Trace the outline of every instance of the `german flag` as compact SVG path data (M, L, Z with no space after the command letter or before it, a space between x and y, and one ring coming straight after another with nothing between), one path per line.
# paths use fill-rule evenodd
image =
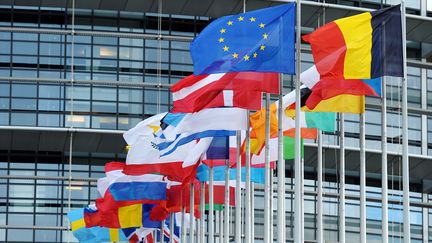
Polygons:
M315 64L321 77L338 77L346 79L372 79L384 76L403 77L402 38L401 13L399 5L371 12L368 12L336 20L325 25L319 28L310 34L303 36L303 40L310 43Z

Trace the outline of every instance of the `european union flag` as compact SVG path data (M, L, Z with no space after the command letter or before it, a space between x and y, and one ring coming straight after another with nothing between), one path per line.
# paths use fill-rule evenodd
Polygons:
M254 71L261 72L277 72L289 74L295 74L295 3L289 3L283 5L262 9L241 14L222 17L214 21L205 28L196 38L191 44L191 53L194 65L194 75L230 72Z

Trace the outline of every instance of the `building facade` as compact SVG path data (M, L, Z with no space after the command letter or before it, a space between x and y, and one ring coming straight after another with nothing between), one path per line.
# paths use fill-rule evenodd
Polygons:
M103 176L103 165L109 161L124 161L126 154L122 133L147 117L170 109L171 100L169 86L194 71L188 49L191 41L214 18L224 15L241 13L244 1L180 0L176 1L104 0L93 1L77 0L44 1L2 0L0 4L0 242L75 242L68 230L65 214L71 209L85 207L97 198L96 179ZM407 0L408 105L411 194L411 242L432 242L432 193L432 0ZM403 230L401 166L401 79L387 78L387 131L389 182L389 224L390 242L402 242ZM381 127L380 98L368 98L366 117L367 181L367 242L381 242ZM346 238L353 242L359 242L359 115L345 115L346 159ZM326 242L338 242L339 134L324 134L324 225ZM329 1L304 1L302 5L302 32L307 33L324 23L368 9L375 9L399 3L395 0L333 0ZM305 154L305 241L316 242L316 141L306 141ZM292 242L292 204L293 175L292 161L287 161L286 225L288 242ZM263 190L257 185L255 192L255 238L258 243L263 237ZM246 2L246 9L251 10L282 3L278 1L251 0ZM302 69L310 67L313 62L309 46L302 45ZM284 75L284 95L293 89L293 76Z

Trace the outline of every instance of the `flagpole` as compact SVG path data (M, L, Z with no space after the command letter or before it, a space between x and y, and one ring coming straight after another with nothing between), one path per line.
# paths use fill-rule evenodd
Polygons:
M323 192L322 187L323 181L323 170L322 149L322 133L319 129L318 132L318 136L317 167L318 180L317 199L317 243L324 243L323 230Z
M169 223L170 232L169 243L174 243L174 222L175 218L174 217L174 213L170 213L170 225Z
M407 75L406 52L406 13L405 0L401 0L402 33L403 63L403 70L404 76L402 80L402 163L403 185L403 222L403 227L404 243L408 243L411 241L410 222L410 207L409 203L410 199L409 194L409 171L408 130L407 98Z
M367 239L366 238L366 232L367 228L366 223L366 174L365 141L365 113L361 114L360 115L360 170L360 242L362 243L366 243Z
M277 193L277 242L281 243L285 243L285 236L286 238L285 229L285 169L285 162L283 158L283 138L282 123L283 115L282 117L283 109L282 110L283 102L283 74L279 74L279 86L278 109L278 159L277 172L278 172Z
M161 221L160 230L160 236L159 240L160 238L160 243L164 243L164 227L165 221L163 220Z
M384 76L382 79L382 88L381 92L382 94L381 105L382 103L381 112L381 136L382 158L382 216L382 243L388 243L388 184L387 153L387 118L386 111L387 113L386 105L387 107L386 94L386 79Z
M199 242L202 243L206 242L205 241L205 222L204 218L205 212L205 182L201 182L201 188L200 207L201 216L200 223L200 238Z
M185 218L186 210L184 204L182 207L181 225L181 242L185 242L186 240L186 233Z
M242 237L241 236L241 229L242 225L241 214L241 210L242 206L241 201L242 194L241 187L241 160L240 156L241 144L241 131L237 131L236 138L237 147L236 154L236 166L237 170L236 177L236 190L235 221L235 242L241 242Z
M270 243L270 207L271 209L270 202L270 160L269 146L270 136L270 94L266 92L266 98L265 107L266 111L265 124L265 177L264 200L264 243Z
M300 142L300 118L300 102L301 104L300 95L300 84L301 62L301 0L297 0L296 25L296 77L295 83L296 95L296 107L295 132L295 174L294 207L294 243L303 243L303 231L302 224L303 226L302 203L303 199L302 190L302 172L301 170L302 166Z
M245 153L246 159L246 163L245 167L246 173L245 177L246 185L245 196L247 201L245 201L245 243L252 243L251 235L252 227L252 218L251 213L252 215L251 198L251 190L250 169L250 132L249 128L247 129L246 130L246 149ZM250 124L250 111L248 111L247 114L247 124Z
M225 243L229 243L229 238L230 240L229 233L229 214L230 212L229 208L230 200L229 195L230 197L230 184L229 186L230 178L230 168L229 159L226 159L225 178L225 196L224 201L225 205L224 210L224 239L223 237Z
M214 172L213 165L211 165L209 169L209 213L208 222L209 228L208 226L209 232L209 237L208 242L210 243L214 243L214 197Z
M274 194L273 189L274 180L273 175L273 170L274 169L270 168L270 242L273 242L274 238L274 234L273 223L274 223L273 216L273 208L274 210L273 200L274 196L272 195Z
M342 113L339 113L340 117L340 167L339 171L340 179L339 187L340 185L339 191L340 195L339 202L339 241L341 242L345 242L345 139L344 134L345 136L344 127L344 113L340 112Z
M193 181L190 185L190 219L189 234L190 236L189 241L190 243L194 243L195 238L194 237L194 184Z

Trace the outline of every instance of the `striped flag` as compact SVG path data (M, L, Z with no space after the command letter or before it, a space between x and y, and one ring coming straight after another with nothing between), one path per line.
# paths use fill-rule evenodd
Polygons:
M174 113L181 112L185 112L189 113L199 111L205 108L226 107L237 107L247 109L256 110L261 108L262 92L278 94L279 90L279 75L275 73L243 72L234 72L232 73L225 73L195 76L191 75L181 80L171 87L171 91L173 96L173 109L170 111Z

